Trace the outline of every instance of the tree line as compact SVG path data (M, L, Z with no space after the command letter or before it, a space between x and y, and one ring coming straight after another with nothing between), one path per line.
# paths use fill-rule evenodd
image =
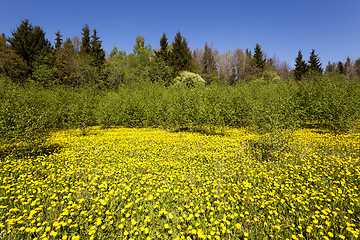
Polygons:
M40 27L31 25L28 20L23 20L10 37L0 35L0 146L8 142L10 147L4 153L0 148L0 156L12 151L13 144L24 143L25 152L34 151L33 146L45 139L51 129L80 128L85 135L89 126L99 125L106 127L117 125L132 127L163 127L173 129L227 127L246 127L262 132L275 132L280 129L304 127L323 127L336 131L348 131L360 116L359 60L353 62L349 59L344 63L329 63L324 74L319 57L313 49L308 61L304 61L301 50L296 59L296 65L294 70L274 57L268 58L258 43L253 50L236 49L221 53L206 42L203 49L190 50L186 39L178 32L170 44L165 32L161 37L159 49L152 49L142 36L137 37L131 53L120 51L115 47L107 57L96 29L91 29L87 24L82 28L81 37L64 38L58 30L54 45L47 40L44 32Z
M192 72L198 74L203 78L206 85L214 83L227 85L231 85L242 82L248 82L262 75L277 77L286 80L293 79L300 81L307 73L316 74L324 74L319 56L312 50L308 63L303 59L302 52L298 52L294 70L285 62L281 61L275 57L267 57L258 43L252 51L239 49L226 51L222 53L205 43L204 48L191 51L185 38L178 32L170 44L165 33L161 36L159 49L153 49L149 44L145 44L144 37L138 36L133 47L133 52L128 54L124 51L119 51L115 46L107 58L102 46L102 42L95 27L92 31L87 24L82 28L81 37L63 38L59 30L55 33L56 37L54 45L46 38L45 33L39 26L34 26L25 18L16 29L11 32L12 37L7 37L3 33L0 37L0 73L8 77L14 82L22 84L29 82L33 82L46 87L55 85L78 86L87 85L117 88L122 84L142 81L155 82L168 86L172 84L177 76L184 71ZM330 73L344 74L347 78L360 78L360 58L353 62L348 58L345 63L329 63L324 70Z

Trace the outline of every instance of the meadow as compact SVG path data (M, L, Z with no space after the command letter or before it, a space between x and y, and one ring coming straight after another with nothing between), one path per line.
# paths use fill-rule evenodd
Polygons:
M91 127L74 129L52 131L44 145L55 146L57 150L49 154L39 154L35 156L16 157L15 153L9 153L0 161L0 239L222 239L358 239L360 232L360 198L359 194L360 178L360 133L356 130L338 134L332 131L302 128L262 133L256 133L246 128L233 128L225 127L202 131L173 131L162 128Z

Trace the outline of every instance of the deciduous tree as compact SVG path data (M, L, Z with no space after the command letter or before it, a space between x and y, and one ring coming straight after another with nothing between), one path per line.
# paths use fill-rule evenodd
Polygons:
M105 68L106 73L107 77L106 85L113 88L118 89L122 83L124 83L125 79L124 58L126 55L125 51L119 51L115 46L110 53L110 57L106 59Z
M344 68L345 74L347 78L352 78L356 77L356 73L355 68L353 63L349 57L347 57Z
M27 66L26 64L21 57L17 55L13 49L6 43L6 39L5 36L0 36L0 73L4 74L10 78L13 82L21 83L25 83L24 82L27 76Z
M123 64L125 71L125 77L126 81L140 81L148 79L148 73L150 64L150 60L153 55L153 52L151 47L149 44L145 45L145 39L141 36L137 36L135 45L133 47L133 53L129 54L123 58Z
M336 65L335 63L331 63L329 60L327 67L326 65L326 71L325 69L326 73L335 73L336 71Z

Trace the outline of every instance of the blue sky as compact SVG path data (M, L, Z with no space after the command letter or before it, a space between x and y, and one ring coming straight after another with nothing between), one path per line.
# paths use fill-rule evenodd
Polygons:
M224 0L220 1L200 1L194 0L162 1L110 1L106 0L98 1L67 1L44 1L14 0L1 3L2 10L0 16L0 32L10 36L12 30L16 29L22 19L28 18L32 24L40 26L46 33L49 40L54 43L55 33L58 29L65 38L77 35L81 37L81 28L88 23L91 29L96 28L99 36L107 53L115 46L120 50L124 50L128 53L132 51L136 36L140 35L145 37L145 41L155 48L159 48L159 41L164 31L171 43L178 29L188 41L191 49L200 48L207 42L222 52L230 49L245 48L253 49L258 42L269 57L274 56L289 63L293 67L298 50L302 50L304 58L307 60L313 48L318 53L324 68L328 61L345 61L347 56L354 60L360 57L360 0L325 1L319 0L286 1L282 0L234 1Z

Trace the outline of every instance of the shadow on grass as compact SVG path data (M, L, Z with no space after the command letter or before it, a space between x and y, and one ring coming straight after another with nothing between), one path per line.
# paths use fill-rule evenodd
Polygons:
M337 133L341 133L348 132L349 130L349 126L336 126L331 124L325 123L304 123L300 125L301 127L301 128L313 130L316 133L321 134L330 133L328 132Z
M214 127L178 127L180 128L171 129L170 132L184 132L199 133L204 135L221 136L225 136L227 135L225 131L221 130L223 129L218 130Z
M29 143L23 142L6 144L2 144L0 147L0 158L11 157L32 157L48 155L53 153L58 152L62 149L61 145L57 143L51 143L44 141L38 141L36 142Z

